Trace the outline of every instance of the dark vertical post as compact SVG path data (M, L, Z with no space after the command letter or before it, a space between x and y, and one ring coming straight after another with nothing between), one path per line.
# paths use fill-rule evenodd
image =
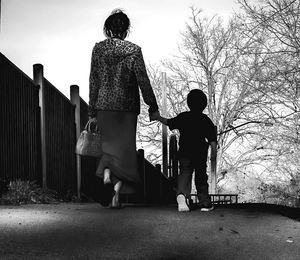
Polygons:
M34 64L33 67L33 78L36 85L39 85L39 96L40 116L40 123L41 141L41 145L42 175L42 182L43 188L47 188L47 168L46 143L46 138L45 117L45 89L43 71L43 65L39 64Z
M211 160L211 183L210 187L211 191L212 194L216 194L217 180L217 175L216 177L217 171L217 157L216 155L216 160ZM217 126L215 126L215 131L217 134Z
M163 186L162 182L161 167L161 165L160 164L156 164L155 166L157 173L159 176L159 199L160 201L158 202L162 203L163 195L162 184Z
M80 127L81 123L80 114L80 102L79 87L76 85L71 85L70 88L70 99L72 104L75 105L75 116L76 136L76 140L79 138L81 130ZM77 195L79 200L81 197L80 193L81 189L81 160L80 155L77 155L76 153L76 163L77 183Z
M2 15L2 11L1 4L1 0L0 1L0 31L1 33L1 29Z
M162 126L162 164L163 174L168 177L169 177L168 172L168 159L167 141L168 137L167 126L163 125ZM167 103L166 90L167 86L166 77L166 73L164 72L161 73L162 77L162 116L167 117Z
M147 179L145 170L145 166L144 151L143 149L139 149L138 152L138 157L139 165L141 173L141 175L143 179L143 202L146 203L147 199Z
M175 179L177 178L178 172L178 167L177 150L177 139L175 134L171 134L170 138L169 139L169 167L170 173L169 177L173 177Z

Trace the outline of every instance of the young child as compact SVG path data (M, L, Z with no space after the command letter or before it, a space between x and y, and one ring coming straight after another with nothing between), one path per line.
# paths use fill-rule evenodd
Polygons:
M208 194L208 188L206 166L208 151L208 147L211 146L211 160L216 160L217 146L217 138L215 126L207 115L202 113L207 105L207 97L200 89L192 89L187 96L187 104L190 110L186 112L181 113L174 118L168 119L160 116L157 120L168 126L170 130L178 129L180 133L178 157L180 166L180 173L178 176L178 186L177 195L178 211L183 212L190 211L187 201L187 198L190 196L191 190L192 175L195 170L195 185L197 190L197 194L200 204L201 211L209 211L214 209Z

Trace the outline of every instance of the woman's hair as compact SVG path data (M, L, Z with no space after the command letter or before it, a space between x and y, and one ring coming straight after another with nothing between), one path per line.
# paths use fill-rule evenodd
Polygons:
M190 110L193 111L201 111L201 112L206 108L207 104L207 98L205 94L202 90L198 89L194 89L190 91L187 96L187 104Z
M120 9L115 9L105 21L103 29L105 36L109 37L124 38L126 37L129 31L130 25L130 21L127 15Z

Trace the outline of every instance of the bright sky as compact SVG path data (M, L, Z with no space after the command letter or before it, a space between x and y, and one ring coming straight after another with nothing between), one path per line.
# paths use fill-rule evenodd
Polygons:
M88 84L91 53L94 43L105 39L102 30L104 22L112 10L116 8L122 8L129 17L132 25L131 32L127 39L141 46L146 63L158 64L163 59L170 57L176 50L181 38L180 32L184 31L185 25L190 15L190 5L202 9L205 15L210 16L217 14L226 20L238 6L235 0L2 0L0 43L0 51L28 75L32 78L32 65L40 62L44 67L44 76L65 95L69 98L69 85L76 84L80 86L80 96L88 102Z

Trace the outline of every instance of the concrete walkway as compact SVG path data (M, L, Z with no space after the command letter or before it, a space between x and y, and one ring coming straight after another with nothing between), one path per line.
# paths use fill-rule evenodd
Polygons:
M248 209L221 207L206 213L196 210L189 213L178 213L175 206L155 207L128 206L120 210L106 209L95 203L82 204L76 203L64 203L55 205L0 206L0 259L152 259L251 259L300 259L300 222L276 213Z

